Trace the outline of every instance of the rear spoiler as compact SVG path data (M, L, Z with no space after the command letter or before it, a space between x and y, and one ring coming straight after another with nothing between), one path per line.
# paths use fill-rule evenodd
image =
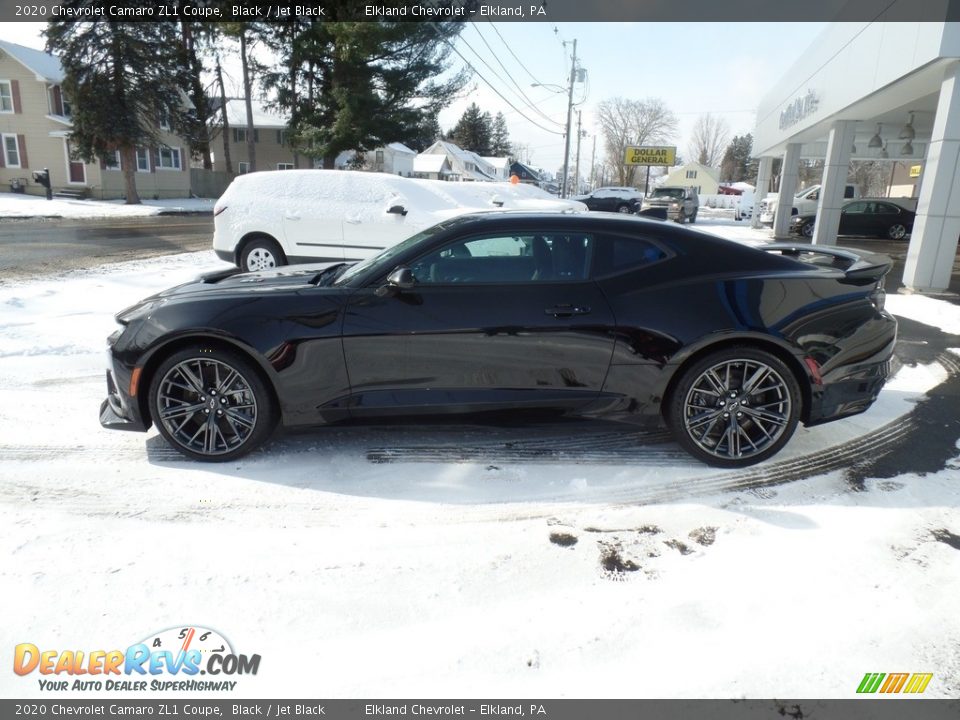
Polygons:
M818 266L842 270L849 281L861 283L880 281L892 268L893 262L891 258L885 255L859 252L847 248L827 247L816 245L781 243L774 243L761 247L764 251L777 252L784 256L808 262ZM829 264L816 261L815 256L831 258Z
M242 272L239 267L233 267L222 270L214 271L200 275L197 279L206 284L215 284L227 278Z

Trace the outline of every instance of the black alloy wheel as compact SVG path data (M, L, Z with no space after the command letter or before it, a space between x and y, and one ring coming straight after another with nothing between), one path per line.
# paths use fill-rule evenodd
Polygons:
M153 375L149 392L150 413L162 435L175 449L192 459L217 462L235 459L253 450L267 439L276 425L277 415L272 395L252 364L236 352L199 346L177 352L162 362Z
M812 238L814 231L814 221L804 221L801 228L801 232L802 236L808 238Z
M906 226L900 223L895 223L889 227L887 234L888 237L893 240L902 240L906 236L907 232Z
M688 452L709 465L731 468L748 466L761 461L777 453L794 433L801 412L801 393L796 379L788 367L777 357L765 351L747 347L737 347L712 353L696 362L684 372L674 389L667 408L667 418L670 428L677 440Z

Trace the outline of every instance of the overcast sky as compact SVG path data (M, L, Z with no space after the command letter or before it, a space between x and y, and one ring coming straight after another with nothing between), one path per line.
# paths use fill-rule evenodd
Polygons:
M555 173L562 164L566 93L531 87L534 82L565 87L569 78L571 43L576 38L578 63L587 71L587 82L575 86L576 109L582 110L583 128L588 134L581 145L581 168L589 166L595 130L594 112L598 102L618 96L634 99L658 97L679 117L680 129L676 142L679 154L687 157L690 131L699 114L709 112L726 119L732 136L753 131L756 105L820 32L826 23L584 23L556 24L541 22L467 23L456 48L477 71L466 92L439 116L442 129L450 129L471 101L492 114L505 113L512 140L529 146L532 165ZM43 23L0 23L0 38L41 49ZM238 64L227 66L237 95L241 94ZM602 141L597 140L597 157L602 153Z

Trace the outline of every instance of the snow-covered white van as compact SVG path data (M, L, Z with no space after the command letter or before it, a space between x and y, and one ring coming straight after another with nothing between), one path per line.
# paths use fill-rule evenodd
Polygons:
M452 183L404 178L387 174L337 170L286 170L251 173L237 177L215 204L213 249L220 258L234 263L244 270L261 270L290 263L365 259L432 225L457 215L481 210L514 209L586 211L581 203L556 199L538 188L500 183Z

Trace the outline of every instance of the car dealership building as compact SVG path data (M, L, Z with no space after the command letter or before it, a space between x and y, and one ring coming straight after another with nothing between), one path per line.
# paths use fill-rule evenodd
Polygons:
M907 163L919 174L916 220L910 242L903 281L907 287L927 292L948 288L960 234L960 22L896 22L897 14L908 16L909 2L896 0L887 12L868 22L832 22L806 52L776 84L759 105L754 136L754 155L760 159L757 190L760 199L770 190L774 159L783 158L774 231L779 238L788 234L793 196L797 189L798 167L800 159L825 159L813 243L835 244L850 160L876 160Z

